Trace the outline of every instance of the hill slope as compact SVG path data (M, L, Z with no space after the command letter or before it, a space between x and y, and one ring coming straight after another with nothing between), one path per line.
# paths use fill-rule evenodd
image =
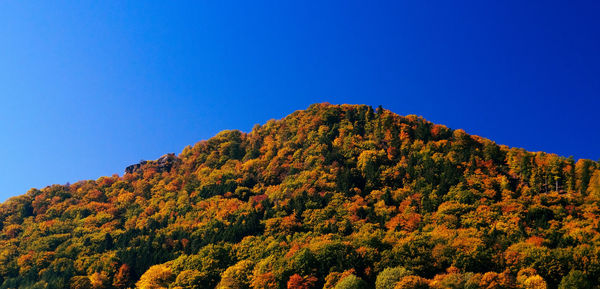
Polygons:
M124 176L103 177L68 185L54 185L10 199L0 207L0 288L127 288L137 286L141 288L387 288L523 288L568 288L577 282L600 283L600 235L598 230L600 209L600 165L595 161L566 159L555 155L499 146L489 140L434 124L414 116L403 117L383 109L373 110L370 106L318 104L255 128L249 133L225 131L210 139L185 148L181 154L130 166Z

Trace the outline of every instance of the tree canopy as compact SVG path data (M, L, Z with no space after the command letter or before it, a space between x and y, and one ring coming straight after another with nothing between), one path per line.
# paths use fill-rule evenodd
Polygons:
M251 132L223 131L212 138L187 147L179 155L141 163L122 176L115 175L64 185L54 185L11 198L0 206L0 288L338 288L566 288L599 288L600 280L600 163L589 160L579 160L499 145L490 140L434 124L414 115L400 116L384 109L373 110L370 106L315 104L306 109L256 127Z

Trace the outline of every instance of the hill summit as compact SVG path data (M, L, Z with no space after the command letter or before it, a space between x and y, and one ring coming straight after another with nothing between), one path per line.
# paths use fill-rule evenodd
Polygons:
M596 288L600 281L600 163L588 160L578 160L497 145L493 141L435 124L416 116L400 116L384 109L361 105L316 104L283 118L255 126L251 132L225 131L185 149L178 155L169 155L128 167L125 174L31 190L24 195L11 198L0 206L0 288L326 288Z

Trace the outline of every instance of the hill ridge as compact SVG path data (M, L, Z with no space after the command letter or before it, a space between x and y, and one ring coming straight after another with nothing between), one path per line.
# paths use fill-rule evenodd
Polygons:
M433 288L492 288L492 283L505 288L530 288L530 283L555 288L583 280L600 281L600 258L590 258L600 253L598 225L600 194L600 163L588 160L578 160L499 145L490 140L430 122L416 115L400 116L388 110L362 105L336 105L321 103L255 127L248 133L230 129L183 149L179 155L168 154L160 158L127 167L125 174L31 190L0 205L0 288L230 288L389 288L419 284Z

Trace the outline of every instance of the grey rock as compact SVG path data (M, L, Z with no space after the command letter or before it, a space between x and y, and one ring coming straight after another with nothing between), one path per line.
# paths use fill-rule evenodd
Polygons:
M165 172L169 172L175 165L180 163L181 159L177 157L173 152L168 154L164 155L154 161L142 161L139 163L128 166L124 169L126 174L132 174L137 172L141 172L144 168L149 167L153 167L160 173Z

